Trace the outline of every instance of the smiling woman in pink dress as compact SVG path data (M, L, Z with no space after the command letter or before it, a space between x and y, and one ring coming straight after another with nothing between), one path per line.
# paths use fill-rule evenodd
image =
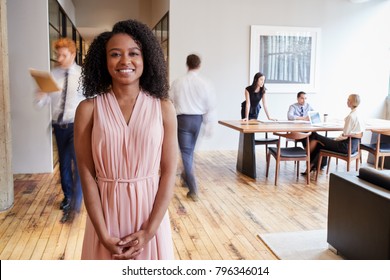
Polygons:
M89 49L82 71L82 85L87 98L77 109L75 123L75 146L85 203L88 215L82 252L82 259L173 259L173 248L169 218L167 209L173 193L177 160L177 129L175 111L173 105L168 99L168 87L166 67L161 47L150 29L145 25L133 20L115 23L112 32L104 32L94 40Z

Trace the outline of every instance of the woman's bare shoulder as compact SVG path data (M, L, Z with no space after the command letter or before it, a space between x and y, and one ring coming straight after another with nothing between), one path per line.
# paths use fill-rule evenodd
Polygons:
M85 109L89 108L93 108L94 104L94 98L87 98L80 102L79 107L83 107Z
M161 100L161 107L163 111L163 113L166 112L175 111L174 106L171 100L169 99L165 99Z
M92 98L88 98L80 102L77 108L76 115L79 115L84 117L91 116L93 112L94 106L94 99Z
M165 100L161 100L161 108L162 114L164 119L168 119L174 117L176 118L176 112L173 104L171 100L167 99L163 99Z

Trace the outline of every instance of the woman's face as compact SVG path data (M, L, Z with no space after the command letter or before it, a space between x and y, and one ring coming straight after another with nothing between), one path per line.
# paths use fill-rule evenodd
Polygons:
M349 96L347 101L347 105L350 109L351 108L353 107L352 103L353 105L353 101L351 96Z
M111 37L107 43L106 47L107 65L108 71L111 75L113 84L130 85L135 83L139 85L139 80L143 72L144 67L143 60L142 51L136 43L129 35L125 34L116 34Z
M259 87L263 87L265 80L265 76L262 76L258 78L257 82L257 86Z

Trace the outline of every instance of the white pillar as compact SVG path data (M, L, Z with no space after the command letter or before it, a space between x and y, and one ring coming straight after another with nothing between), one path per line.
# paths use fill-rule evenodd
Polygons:
M7 11L6 0L0 0L0 211L8 209L12 207L14 202L14 192L12 168L11 132L10 123L10 112L9 79L8 56L7 22Z

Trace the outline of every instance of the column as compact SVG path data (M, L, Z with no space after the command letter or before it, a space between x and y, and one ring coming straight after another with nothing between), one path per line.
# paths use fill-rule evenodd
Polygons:
M14 192L12 168L11 132L10 121L11 123L10 114L9 70L8 65L8 50L7 27L7 11L6 0L0 0L0 211L6 210L12 207L14 202Z

